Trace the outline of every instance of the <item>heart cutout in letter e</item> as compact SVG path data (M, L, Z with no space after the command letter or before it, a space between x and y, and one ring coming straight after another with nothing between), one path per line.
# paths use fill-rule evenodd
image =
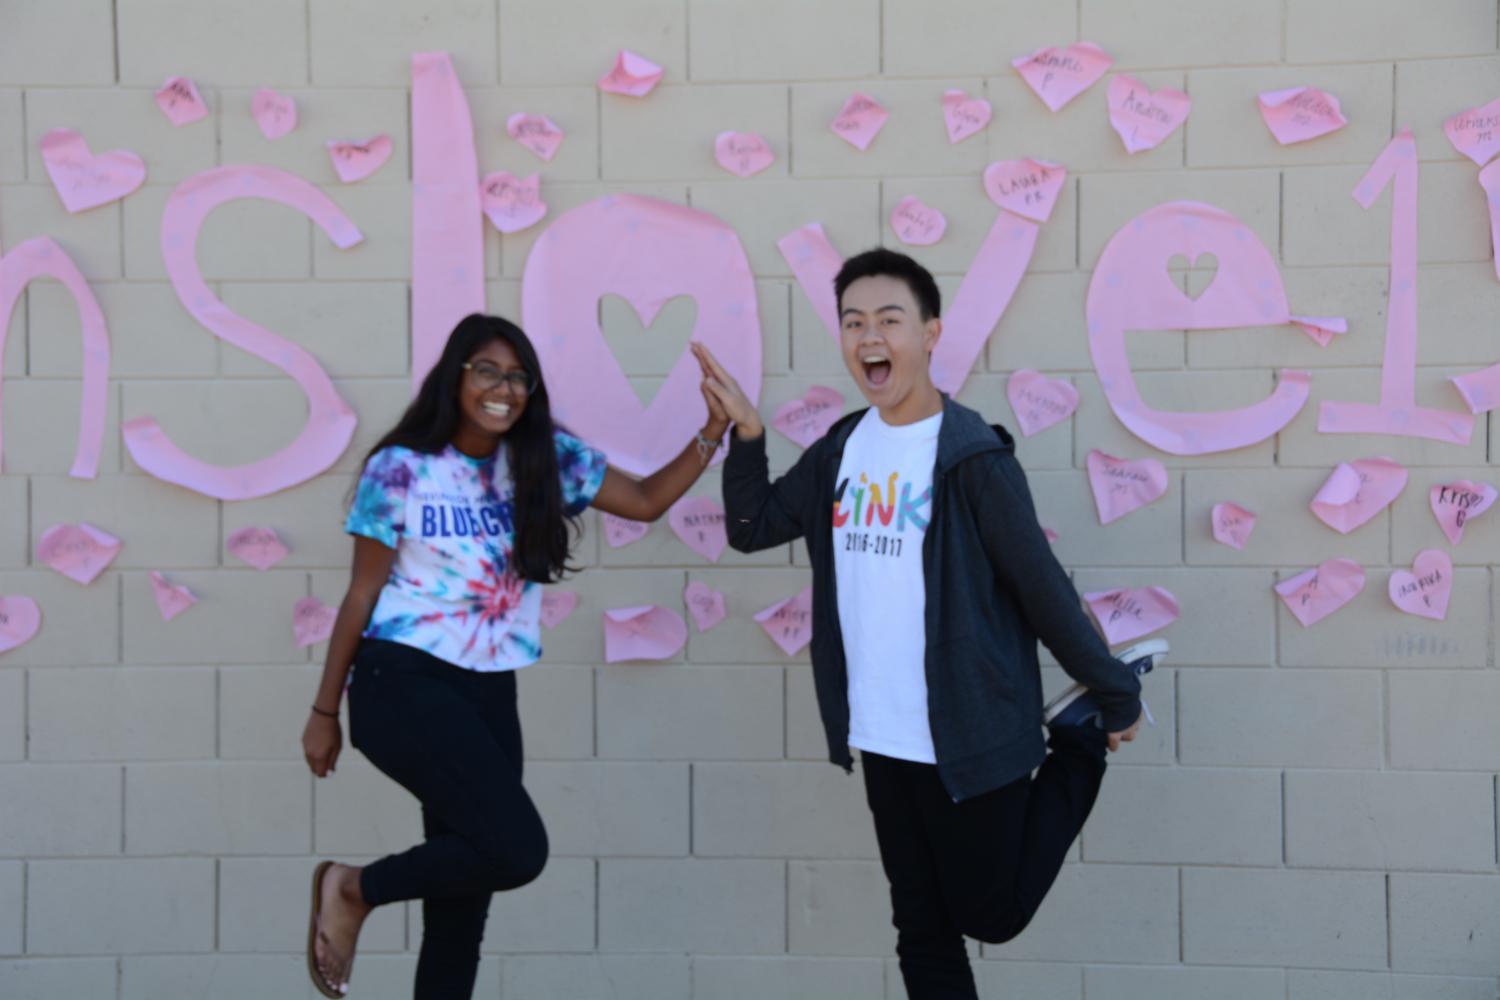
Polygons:
M1168 475L1162 463L1150 458L1132 461L1108 455L1097 449L1091 449L1086 460L1088 474L1101 524L1107 524L1164 495L1168 486Z
M1187 93L1166 87L1153 92L1138 80L1121 73L1110 80L1108 91L1109 120L1130 154L1156 147L1185 121L1190 111L1191 101Z
M0 595L0 654L14 649L26 643L38 633L41 623L40 609L32 598L21 595Z
M1302 572L1275 585L1275 590L1293 615L1305 627L1311 626L1345 605L1363 590L1366 580L1362 567L1352 560L1337 558L1328 560L1316 567Z
M1414 615L1437 620L1445 619L1453 581L1453 571L1450 557L1443 550L1429 549L1418 552L1411 571L1399 569L1392 572L1388 585L1390 600L1401 610Z
M1032 369L1022 369L1013 373L1007 381L1007 395L1023 435L1028 437L1066 419L1076 410L1079 400L1078 390L1069 382L1062 379L1051 379Z
M70 129L53 129L45 134L39 143L44 165L67 212L75 213L106 204L125 197L141 186L146 176L145 165L139 156L126 150L119 150L93 155L81 134Z

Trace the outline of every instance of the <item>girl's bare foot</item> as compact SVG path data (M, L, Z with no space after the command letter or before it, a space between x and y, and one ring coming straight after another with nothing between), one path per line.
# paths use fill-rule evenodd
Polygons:
M340 993L347 992L358 937L362 924L372 908L362 897L359 881L362 868L334 863L323 879L315 945L315 957L320 974L329 987Z

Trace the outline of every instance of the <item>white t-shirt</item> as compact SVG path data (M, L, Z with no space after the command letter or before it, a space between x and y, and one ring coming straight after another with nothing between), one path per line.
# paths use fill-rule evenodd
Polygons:
M836 481L833 534L838 610L847 664L851 746L895 758L925 763L936 763L928 715L925 669L925 584L922 556L923 542L931 511L931 487L942 413L901 427L886 424L872 406L847 439Z

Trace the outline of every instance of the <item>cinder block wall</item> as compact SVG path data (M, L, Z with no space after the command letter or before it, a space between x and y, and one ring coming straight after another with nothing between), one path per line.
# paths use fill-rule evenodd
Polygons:
M1478 173L1440 134L1446 116L1500 95L1496 0L1077 0L591 0L0 0L0 242L52 235L77 260L107 312L114 347L105 456L96 482L68 479L79 399L77 314L57 285L33 284L10 323L4 358L5 471L0 477L0 593L32 595L46 618L35 641L0 657L0 997L95 998L311 996L301 964L306 882L314 857L369 858L420 836L415 804L350 750L331 780L311 779L297 743L323 650L293 645L289 609L303 595L340 599L350 546L339 530L343 497L360 455L407 398L410 260L408 54L450 50L471 101L482 169L541 170L552 216L606 192L647 193L715 213L737 230L759 279L767 413L818 383L858 396L774 241L817 220L843 251L895 240L885 218L910 193L948 213L948 238L918 253L954 292L994 214L978 180L988 161L1030 154L1063 161L1071 176L1026 277L961 398L1007 424L1006 374L1022 366L1073 378L1083 399L1075 418L1020 445L1036 494L1080 589L1162 584L1182 601L1171 664L1145 685L1158 725L1117 757L1094 818L1034 926L1012 945L975 948L984 995L1035 998L1494 998L1500 967L1496 821L1500 688L1493 637L1500 513L1476 521L1453 551L1458 579L1446 623L1399 615L1384 596L1388 571L1442 541L1426 505L1429 485L1456 477L1493 478L1488 416L1467 447L1314 431L1318 400L1377 398L1384 341L1390 201L1361 211L1349 191L1400 124L1415 127L1421 156L1419 401L1456 408L1446 376L1500 361L1499 296ZM707 565L659 525L638 545L611 551L590 519L577 613L547 640L546 664L521 674L529 785L549 823L555 856L539 883L494 901L480 996L653 998L901 997L887 898L859 782L824 763L806 656L785 658L748 617L807 580L799 546ZM1174 459L1168 496L1106 529L1096 524L1082 462L1088 450L1150 455L1109 413L1085 348L1084 291L1103 243L1141 210L1179 197L1208 201L1238 215L1278 257L1295 312L1349 316L1352 331L1323 351L1292 329L1135 333L1129 345L1145 396L1165 408L1237 406L1265 395L1279 366L1311 369L1313 402L1276 440L1228 454ZM157 246L160 210L174 183L219 163L279 165L320 185L369 236L357 249L336 252L292 210L240 202L211 217L199 254L206 278L230 307L312 350L361 417L356 441L334 470L301 487L255 502L220 504L145 476L120 447L120 422L150 412L194 455L243 462L289 441L304 412L294 384L196 326L168 286ZM1192 94L1192 118L1159 149L1127 158L1105 120L1103 83L1052 116L1008 68L1012 56L1082 38L1103 44L1126 70ZM652 601L679 608L684 583L698 578L726 591L731 619L664 665L602 665L600 609ZM54 126L79 128L96 151L126 146L146 159L148 184L123 202L69 217L50 188L36 144ZM1305 504L1334 462L1378 453L1410 465L1412 482L1392 508L1346 538L1314 521ZM362 998L405 995L421 930L419 906L389 906L370 919L353 981ZM1339 554L1364 563L1371 583L1350 608L1303 630L1271 594L1278 576ZM1257 91L1303 83L1336 92L1352 123L1337 135L1285 149L1272 142L1253 107ZM113 568L85 589L39 565L32 550L45 527L83 518L125 539ZM667 313L648 347L635 319L606 312L611 343L648 394L687 336L689 310ZM321 142L382 132L396 141L392 162L357 186L336 184ZM660 61L667 79L645 102L598 94L592 83L622 45ZM779 155L767 174L740 181L713 164L710 142L722 128L763 132ZM487 238L490 307L514 316L532 233ZM854 89L878 96L893 117L868 153L852 152L826 126ZM950 86L989 97L996 117L983 136L948 146L937 99ZM267 574L227 557L224 537L249 523L276 526L295 551ZM557 160L542 166L502 133L507 114L545 111L568 130ZM176 73L194 77L215 114L177 130L154 108L150 91ZM267 144L248 117L249 94L266 84L299 99L301 129ZM1260 527L1242 554L1210 540L1207 510L1223 498L1259 511ZM199 606L163 625L146 581L161 569L199 594ZM773 432L773 465L787 468L797 451Z

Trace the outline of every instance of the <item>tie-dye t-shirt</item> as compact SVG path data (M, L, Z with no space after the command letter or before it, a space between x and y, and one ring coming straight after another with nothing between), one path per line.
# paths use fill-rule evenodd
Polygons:
M346 532L374 539L396 550L396 559L363 636L411 645L458 666L481 671L501 671L527 666L540 658L540 586L520 579L511 568L514 522L513 487L504 449L485 459L470 458L451 446L433 455L393 445L376 453L366 462L345 527ZM603 484L606 456L569 434L557 430L555 439L565 512L572 516L587 507Z

